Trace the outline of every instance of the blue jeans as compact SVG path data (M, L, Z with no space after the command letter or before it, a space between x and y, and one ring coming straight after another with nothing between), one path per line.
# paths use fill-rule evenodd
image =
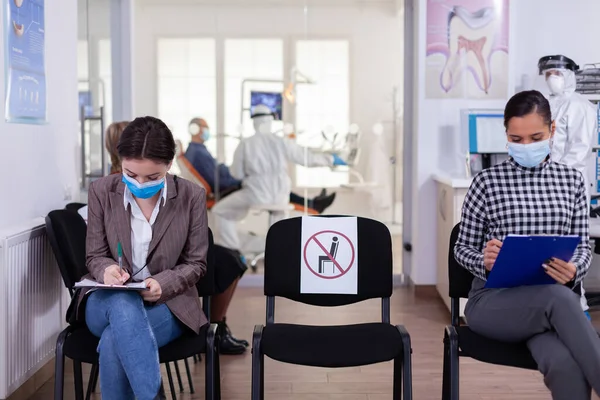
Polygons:
M89 329L94 335L100 338L98 349L100 374L100 385L103 399L112 400L154 400L159 390L161 381L158 348L163 346L176 339L182 334L183 328L165 304L154 306L145 306L139 293L130 291L97 290L90 294L86 306L86 322Z

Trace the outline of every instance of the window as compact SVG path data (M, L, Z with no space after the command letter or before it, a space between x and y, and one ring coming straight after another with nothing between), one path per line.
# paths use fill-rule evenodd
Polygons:
M349 111L349 43L345 40L298 40L296 44L296 67L300 72L316 82L315 84L298 84L296 90L296 122L297 132L304 132L298 135L298 143L304 146L321 148L324 143L320 133L330 126L338 133L337 141L348 132L350 122ZM309 168L296 166L296 185L302 187L318 187L337 186L348 182L348 172L333 172L328 168Z
M98 62L99 82L98 86L99 98L99 105L104 107L104 122L106 127L113 122L112 107L112 63L111 44L110 39L101 39L98 43Z
M239 136L240 125L243 125L243 136L248 137L255 133L249 112L250 104L250 91L283 92L283 83L273 82L248 82L244 87L243 99L242 97L242 84L243 80L269 80L282 81L284 68L283 39L227 39L225 44L225 132L232 136ZM239 142L237 138L225 137L225 161L228 165L232 162L234 153ZM274 132L283 128L283 123L277 120L273 125ZM242 115L242 108L246 109Z
M208 149L216 158L216 135L218 131L217 120L216 87L216 66L215 39L162 39L158 39L157 52L158 84L157 96L158 100L158 117L168 125L173 132L175 139L181 140L184 152L190 140L188 128L190 120L195 117L200 117L205 119L209 125L213 138L205 143Z

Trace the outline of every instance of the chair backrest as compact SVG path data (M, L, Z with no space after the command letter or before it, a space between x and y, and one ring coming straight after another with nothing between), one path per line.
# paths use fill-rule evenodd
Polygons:
M86 266L86 242L87 226L84 220L77 212L68 210L56 210L50 212L46 218L46 231L61 273L62 278L65 285L72 294L73 285L80 280L84 275L88 273Z
M300 292L301 282L301 269L303 261L302 236L302 216L279 221L272 225L267 233L264 264L264 295L271 297L279 296L307 304L322 306L340 306L374 298L389 298L393 290L393 267L391 234L388 229L383 223L367 218L357 217L357 233L358 241L357 250L358 284L357 294L304 294ZM327 218L340 216L331 215L329 216L313 216L305 218Z
M468 296L474 276L457 262L454 256L454 248L457 241L460 229L460 223L454 226L451 234L449 243L448 266L449 288L449 296L456 299L461 298L468 298Z
M210 228L208 228L209 244L207 256L207 269L205 275L196 283L196 287L198 291L200 297L210 296L216 293L215 276L216 261L214 241L212 232Z
M77 211L87 205L84 203L73 202L66 205L65 208L66 210L73 211L77 212Z

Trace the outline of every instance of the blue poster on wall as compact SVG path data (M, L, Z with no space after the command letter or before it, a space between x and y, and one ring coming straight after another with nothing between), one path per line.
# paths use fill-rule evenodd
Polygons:
M5 117L8 122L33 123L42 123L46 121L46 89L45 56L45 39L44 0L4 0L6 4L5 13L5 47L6 71L5 82L6 94Z

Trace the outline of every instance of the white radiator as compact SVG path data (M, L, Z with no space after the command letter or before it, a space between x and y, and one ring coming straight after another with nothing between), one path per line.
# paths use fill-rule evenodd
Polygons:
M52 250L46 235L45 226L37 223L34 227L17 231L11 234L0 236L0 399L5 399L49 361L53 358L57 335L64 326L65 305L68 301L68 293L64 287Z

